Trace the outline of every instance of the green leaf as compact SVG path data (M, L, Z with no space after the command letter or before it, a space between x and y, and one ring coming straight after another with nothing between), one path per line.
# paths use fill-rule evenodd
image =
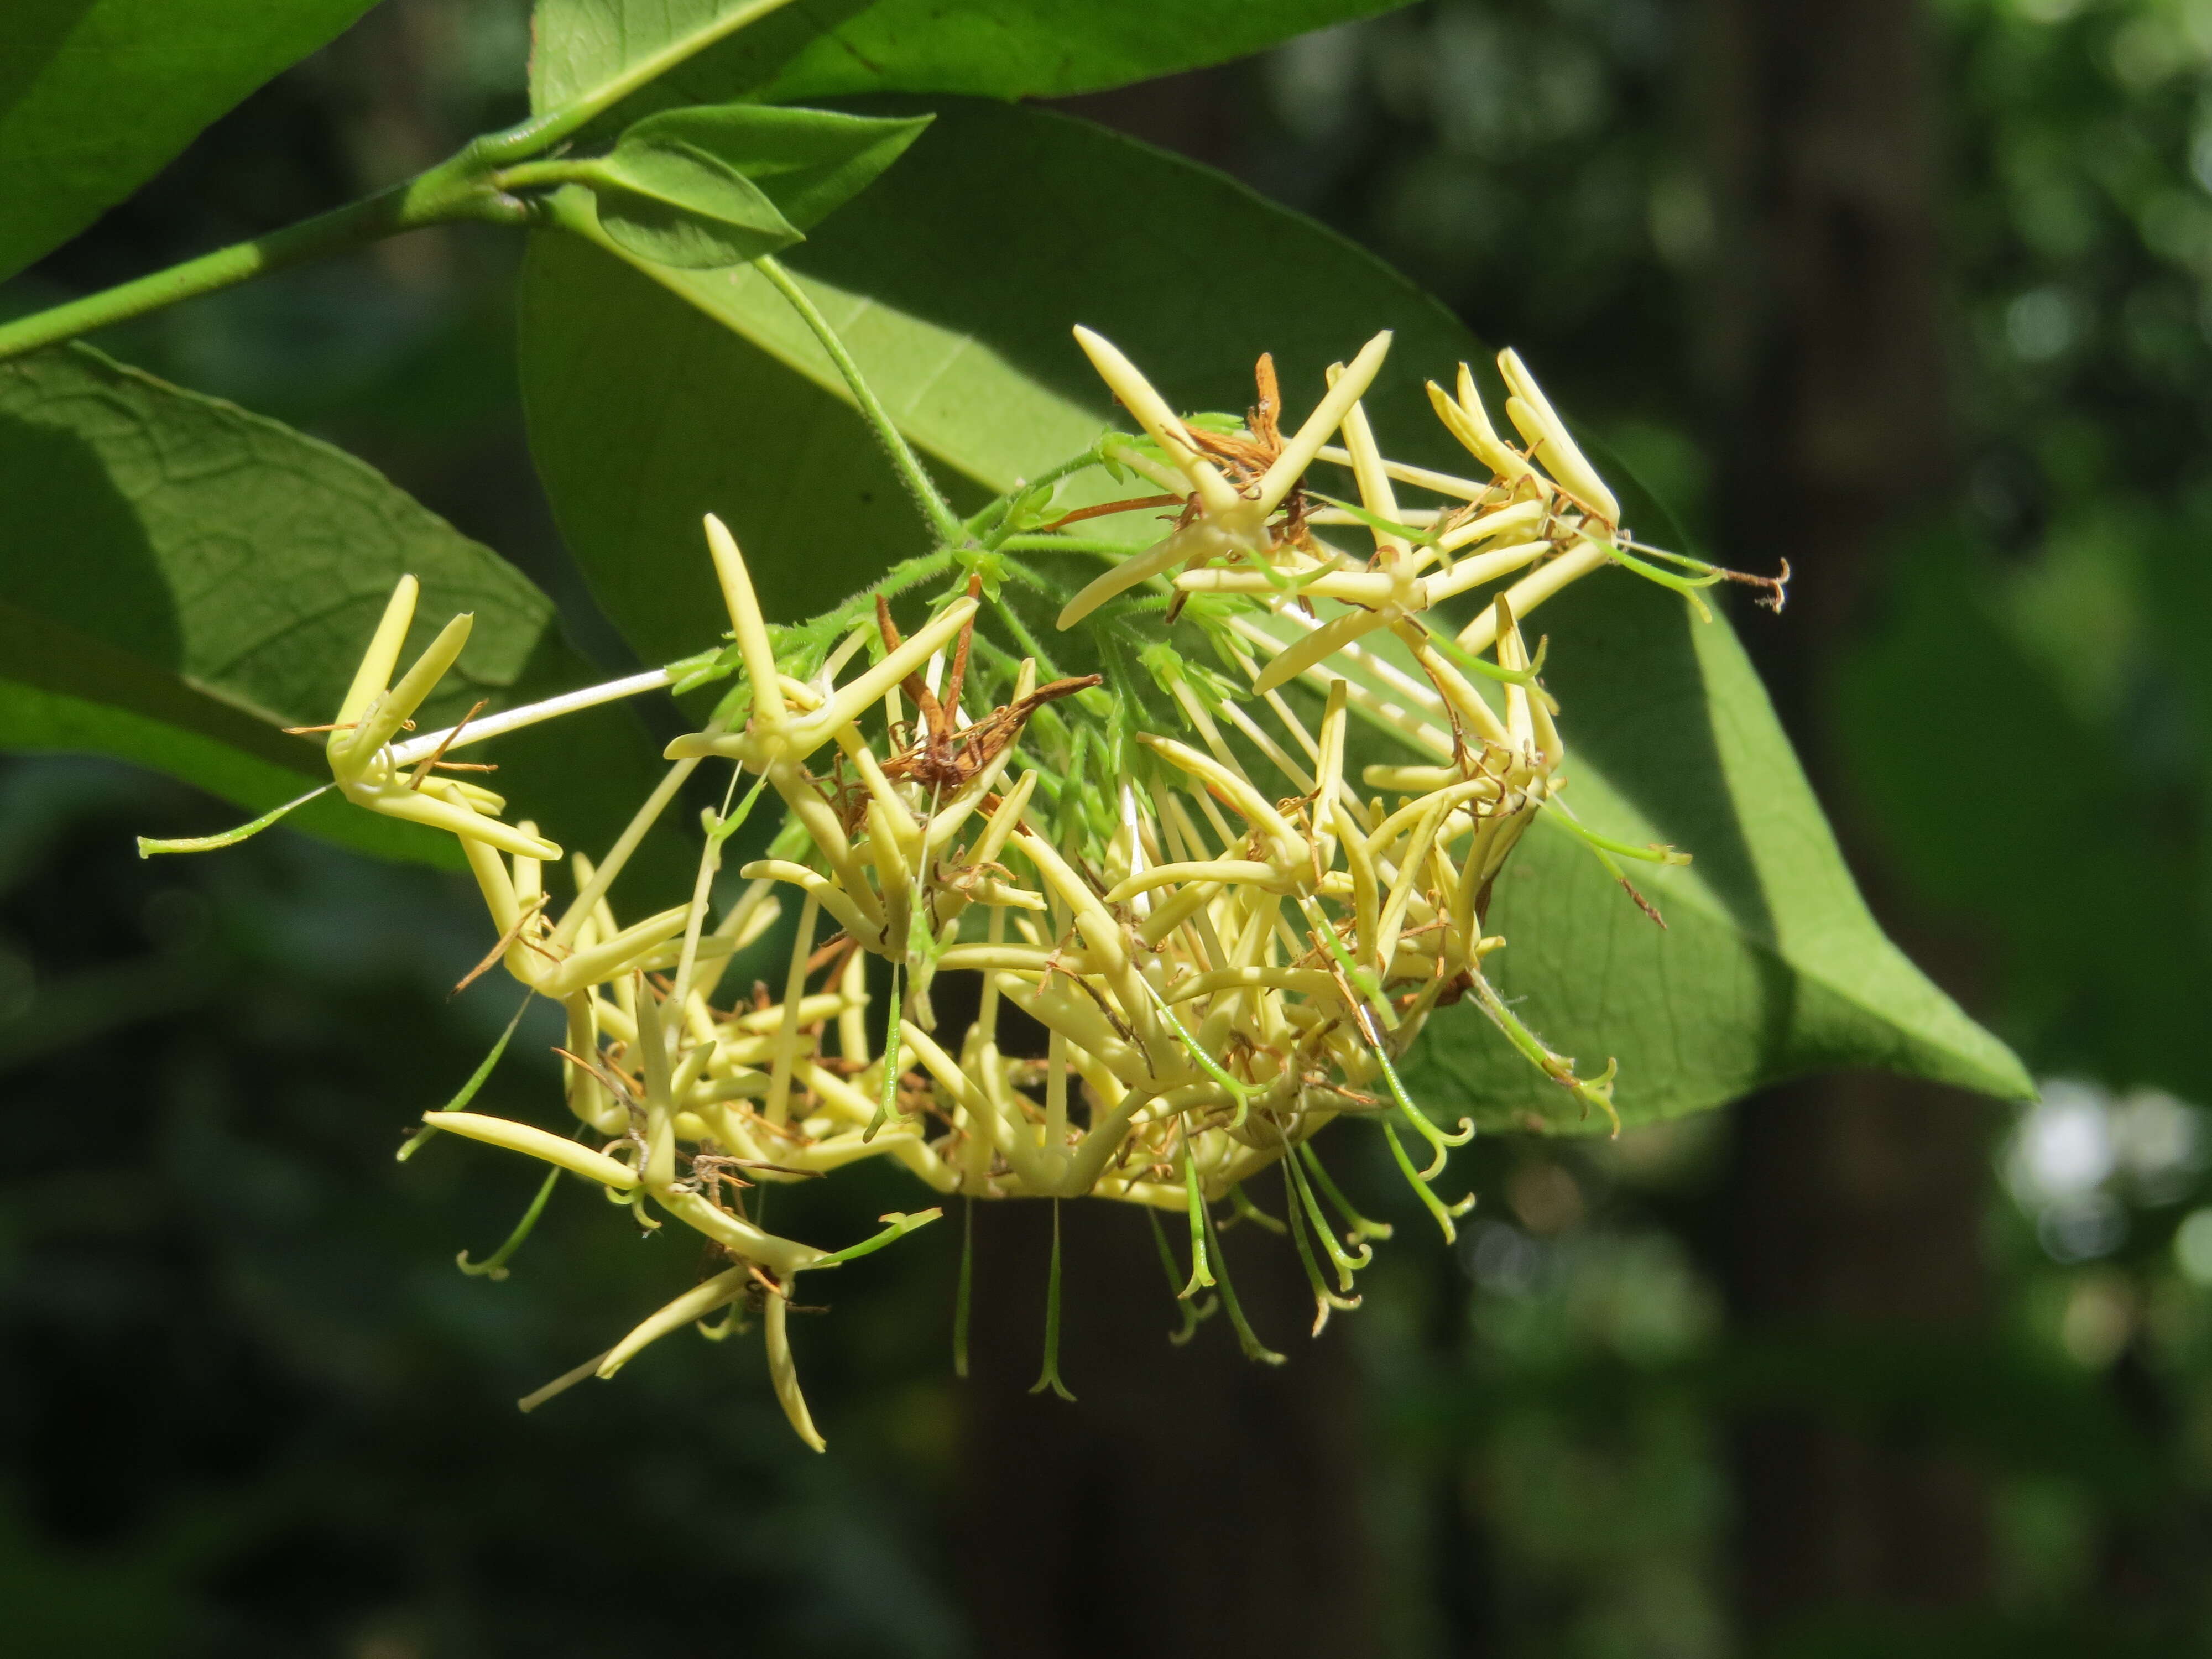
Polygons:
M726 161L679 137L641 135L648 121L629 131L607 157L577 164L596 197L599 224L612 242L626 252L658 264L687 270L713 269L744 263L803 240L763 190Z
M1011 98L1065 95L1115 86L1246 56L1314 28L1394 9L1407 0L799 0L708 46L626 103L628 116L676 104L714 104L738 98L778 103L880 91L940 91ZM593 93L629 67L691 40L708 40L738 13L759 9L756 0L538 0L531 79L532 109L542 113Z
M1382 325L1398 331L1391 358L1366 404L1387 453L1419 463L1466 466L1428 410L1420 384L1487 351L1443 309L1366 254L1213 173L1078 122L1023 108L975 104L945 109L931 140L787 259L853 349L896 420L970 495L1006 489L1089 445L1113 411L1068 331L1079 320L1115 338L1182 409L1242 408L1257 354L1274 351L1294 416L1316 396L1325 370ZM1496 898L1501 985L1530 1026L1593 1069L1618 1056L1623 1116L1640 1121L1718 1104L1767 1082L1827 1066L1876 1064L2012 1097L2030 1087L2016 1060L1921 975L1873 923L1729 624L1698 624L1678 596L1608 571L1539 614L1553 641L1546 678L1562 700L1573 803L1591 828L1629 842L1674 841L1698 861L1654 874L1647 888L1671 925L1656 928L1565 830L1540 820ZM757 273L642 272L582 241L535 237L525 276L522 365L533 447L565 532L614 620L650 658L706 646L720 624L696 523L709 507L729 516L750 550L765 600L786 617L818 610L922 540L817 349ZM1469 1005L1435 1021L1408 1079L1433 1115L1587 1130L1565 1092L1532 1073Z
M646 261L682 269L713 269L743 263L803 240L803 234L864 189L899 157L928 125L929 118L873 118L831 112L744 105L670 108L626 128L609 156L573 164L573 171L594 188L599 224L616 246Z
M618 159L633 143L674 144L714 158L751 181L794 233L808 231L868 185L901 155L928 126L931 117L871 118L831 111L728 104L670 109L641 119L625 131L614 153Z
M420 719L448 725L483 697L495 709L598 678L560 639L550 602L520 573L430 514L358 460L277 423L172 386L78 345L0 365L0 747L101 752L156 768L258 813L329 781L319 744L277 729L330 720L398 575L411 571L423 585L410 652L460 610L477 618L466 650ZM556 839L595 846L611 838L653 775L651 750L633 716L611 708L550 729L532 727L482 745L502 769L490 780ZM458 866L451 838L361 811L332 794L305 806L288 822L367 852Z
M520 298L526 400L533 457L556 497L562 538L585 558L593 593L646 661L670 661L715 643L726 614L705 551L702 516L720 512L747 550L762 605L772 620L799 622L918 548L918 518L890 464L851 405L805 374L761 352L605 252L572 236L532 236ZM668 282L752 282L750 270L696 278L669 270ZM985 494L971 484L956 506L978 505ZM593 306L611 305L605 329L592 322Z
M2014 1099L2033 1096L2033 1082L2004 1045L1971 1020L1886 939L1868 912L1739 640L1725 618L1701 623L1682 601L1620 573L1607 573L1564 593L1535 619L1553 643L1544 680L1562 704L1570 802L1584 823L1632 844L1672 843L1694 854L1691 866L1630 874L1667 917L1665 931L1650 922L1586 851L1540 820L1499 882L1488 925L1510 940L1493 978L1525 1021L1589 1073L1617 1056L1622 1071L1616 1101L1628 1122L1696 1111L1790 1077L1841 1065L1876 1066ZM1454 1024L1432 1024L1404 1073L1409 1087L1437 1113L1468 1111L1484 1127L1599 1131L1554 1085L1512 1063L1501 1042L1472 1012Z
M143 184L205 127L275 74L326 43L368 9L367 0L12 0L6 19L7 48L0 53L0 177L6 181L7 210L0 217L0 281L65 241Z

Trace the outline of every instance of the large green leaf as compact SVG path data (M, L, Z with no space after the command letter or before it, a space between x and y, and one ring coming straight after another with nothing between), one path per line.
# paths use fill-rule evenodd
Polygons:
M1398 331L1390 362L1367 403L1388 451L1415 461L1455 463L1419 386L1484 349L1446 312L1356 248L1209 172L1071 119L980 103L945 109L928 141L787 260L854 349L896 420L966 490L1004 489L1086 446L1111 414L1067 329L1079 320L1115 337L1182 408L1241 407L1257 352L1274 351L1295 415L1334 360L1382 325ZM1787 1075L1842 1063L1887 1066L2008 1096L2029 1090L2017 1061L1921 975L1873 923L1729 623L1699 623L1674 595L1606 572L1543 612L1579 811L1595 827L1632 842L1675 841L1698 860L1648 884L1671 925L1656 928L1566 835L1540 823L1502 886L1492 920L1510 938L1503 982L1532 1025L1587 1063L1619 1056L1623 1115L1641 1120L1708 1107ZM579 240L536 238L523 285L523 371L534 447L565 532L615 621L649 657L706 646L720 624L696 525L708 508L731 517L752 553L767 601L787 617L818 609L922 539L818 350L757 272L644 272ZM1433 1100L1492 1123L1582 1127L1566 1096L1529 1072L1470 1008L1436 1024L1419 1074Z
M423 583L411 650L459 610L477 616L468 647L422 719L447 724L483 697L496 707L589 683L594 676L560 638L550 602L509 564L460 535L362 463L294 430L72 347L0 365L0 747L104 752L160 769L258 812L328 781L319 744L276 729L330 720L397 578L411 572ZM501 768L496 781L556 839L602 843L649 786L651 750L632 715L610 708L562 724L556 738L534 727L484 745ZM327 795L295 815L298 825L380 855L459 864L449 838L373 816Z
M7 210L0 215L0 279L4 279L73 235L144 182L206 126L276 73L327 42L368 8L368 0L12 0L5 18L6 48L0 51L0 170Z
M777 102L873 92L941 91L1007 98L1068 95L1224 61L1335 22L1396 9L1404 0L799 0L714 43L629 101L629 116L675 104L710 104L742 97ZM544 112L595 91L630 66L689 40L712 39L735 13L757 9L759 0L538 0L531 80L533 109Z

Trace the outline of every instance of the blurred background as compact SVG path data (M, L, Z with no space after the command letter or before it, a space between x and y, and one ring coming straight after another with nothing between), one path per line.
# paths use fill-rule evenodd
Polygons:
M2212 1640L2212 1060L2198 1023L2212 935L2212 4L2186 0L1436 0L1219 70L1076 101L1077 111L1222 167L1391 259L1535 368L1730 563L1797 569L1790 611L1737 616L1884 921L2045 1079L2040 1104L2010 1109L1875 1076L1824 1079L1613 1142L1487 1141L1462 1154L1482 1202L1450 1250L1346 1139L1346 1185L1400 1225L1359 1312L1273 1373L1243 1368L1218 1321L1181 1351L1136 1218L1070 1211L1069 1407L1034 1402L1040 1210L981 1218L976 1378L950 1375L957 1218L836 1276L836 1313L798 1334L827 1458L786 1432L750 1342L678 1342L525 1419L512 1401L605 1344L689 1270L568 1188L503 1283L454 1271L503 1238L535 1184L516 1163L438 1145L403 1169L387 1156L402 1124L452 1092L513 1006L447 992L489 942L443 877L370 866L280 831L215 858L138 862L131 836L219 828L235 814L144 774L66 758L0 763L0 1590L9 1651L29 1656L959 1655L1815 1656L2195 1652ZM553 592L586 650L618 665L563 556L527 464L511 355L511 240L456 228L177 308L100 342L155 373L304 426L361 454ZM22 310L275 227L406 174L523 108L521 0L387 0L354 31L246 102L137 198L0 295ZM1247 1225L1229 1243L1279 1342L1304 1324L1304 1288ZM825 1237L912 1196L882 1170L788 1201ZM493 1078L487 1109L526 1113L553 1073L537 1041Z

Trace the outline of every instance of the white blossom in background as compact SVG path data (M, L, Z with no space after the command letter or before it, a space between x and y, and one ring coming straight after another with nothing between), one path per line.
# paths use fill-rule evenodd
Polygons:
M2212 1152L2203 1110L2160 1091L2142 1088L2120 1095L2090 1079L2060 1078L2043 1080L2039 1102L2022 1114L2000 1155L2005 1184L2016 1203L2035 1220L2039 1239L2049 1254L2060 1261L2080 1261L2111 1255L2128 1237L2130 1206L2168 1204L2186 1194ZM2202 1273L2177 1238L2184 1270L2212 1284L2212 1211L2205 1211L2203 1225L2192 1233Z

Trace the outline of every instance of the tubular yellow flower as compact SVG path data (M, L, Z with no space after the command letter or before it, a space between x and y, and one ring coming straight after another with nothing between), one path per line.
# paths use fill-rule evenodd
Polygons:
M1212 1237L1210 1209L1278 1164L1320 1320L1348 1307L1380 1229L1346 1206L1311 1142L1337 1117L1371 1118L1447 1237L1460 1211L1430 1190L1472 1124L1447 1131L1407 1093L1397 1069L1440 1007L1468 1000L1583 1109L1611 1113L1612 1067L1589 1079L1526 1027L1486 979L1487 897L1522 834L1548 811L1619 874L1614 855L1680 860L1597 836L1555 805L1565 757L1557 712L1522 629L1530 613L1570 583L1616 562L1676 586L1719 577L1668 555L1685 577L1638 560L1613 495L1517 357L1500 359L1524 451L1498 434L1466 374L1431 402L1486 475L1462 478L1384 457L1360 404L1391 344L1386 332L1335 368L1313 413L1285 439L1272 363L1262 358L1247 420L1178 414L1110 341L1079 329L1078 342L1145 435L1112 435L1069 468L1123 467L1166 488L1182 522L1090 580L1067 575L1106 545L1025 529L1019 491L969 522L970 544L923 555L809 624L770 626L734 538L711 515L704 536L731 624L724 651L485 721L500 731L640 688L733 682L714 720L667 745L668 771L602 861L579 858L565 907L547 889L556 848L487 791L432 773L468 725L394 750L393 740L466 643L468 618L457 617L393 684L417 592L403 580L368 646L328 741L335 785L361 805L459 836L498 939L485 961L563 1010L562 1091L580 1139L465 1109L477 1082L423 1125L530 1157L590 1181L647 1227L672 1218L703 1236L722 1262L598 1358L531 1397L531 1407L723 1308L762 1319L773 1387L800 1437L823 1444L799 1389L787 1318L793 1280L886 1244L937 1213L890 1216L874 1237L836 1252L767 1231L749 1192L889 1156L933 1191L981 1199L1099 1197L1187 1213L1193 1291L1216 1285L1249 1353L1274 1358L1245 1323ZM623 925L610 896L633 852L701 766L728 770L688 903ZM799 891L797 937L750 1000L717 1005L726 964L769 934L782 890ZM780 808L779 827L747 842L744 893L708 925L722 848L762 799ZM932 986L975 975L964 1030L940 1019ZM1356 501L1331 501L1309 482L1319 466L1347 472ZM1005 1006L1044 1028L1042 1052L1019 1050ZM902 637L890 609L917 596L931 613ZM1323 535L1363 526L1372 550L1355 556ZM1160 505L1152 496L1068 517ZM1427 1148L1419 1168L1397 1131Z

